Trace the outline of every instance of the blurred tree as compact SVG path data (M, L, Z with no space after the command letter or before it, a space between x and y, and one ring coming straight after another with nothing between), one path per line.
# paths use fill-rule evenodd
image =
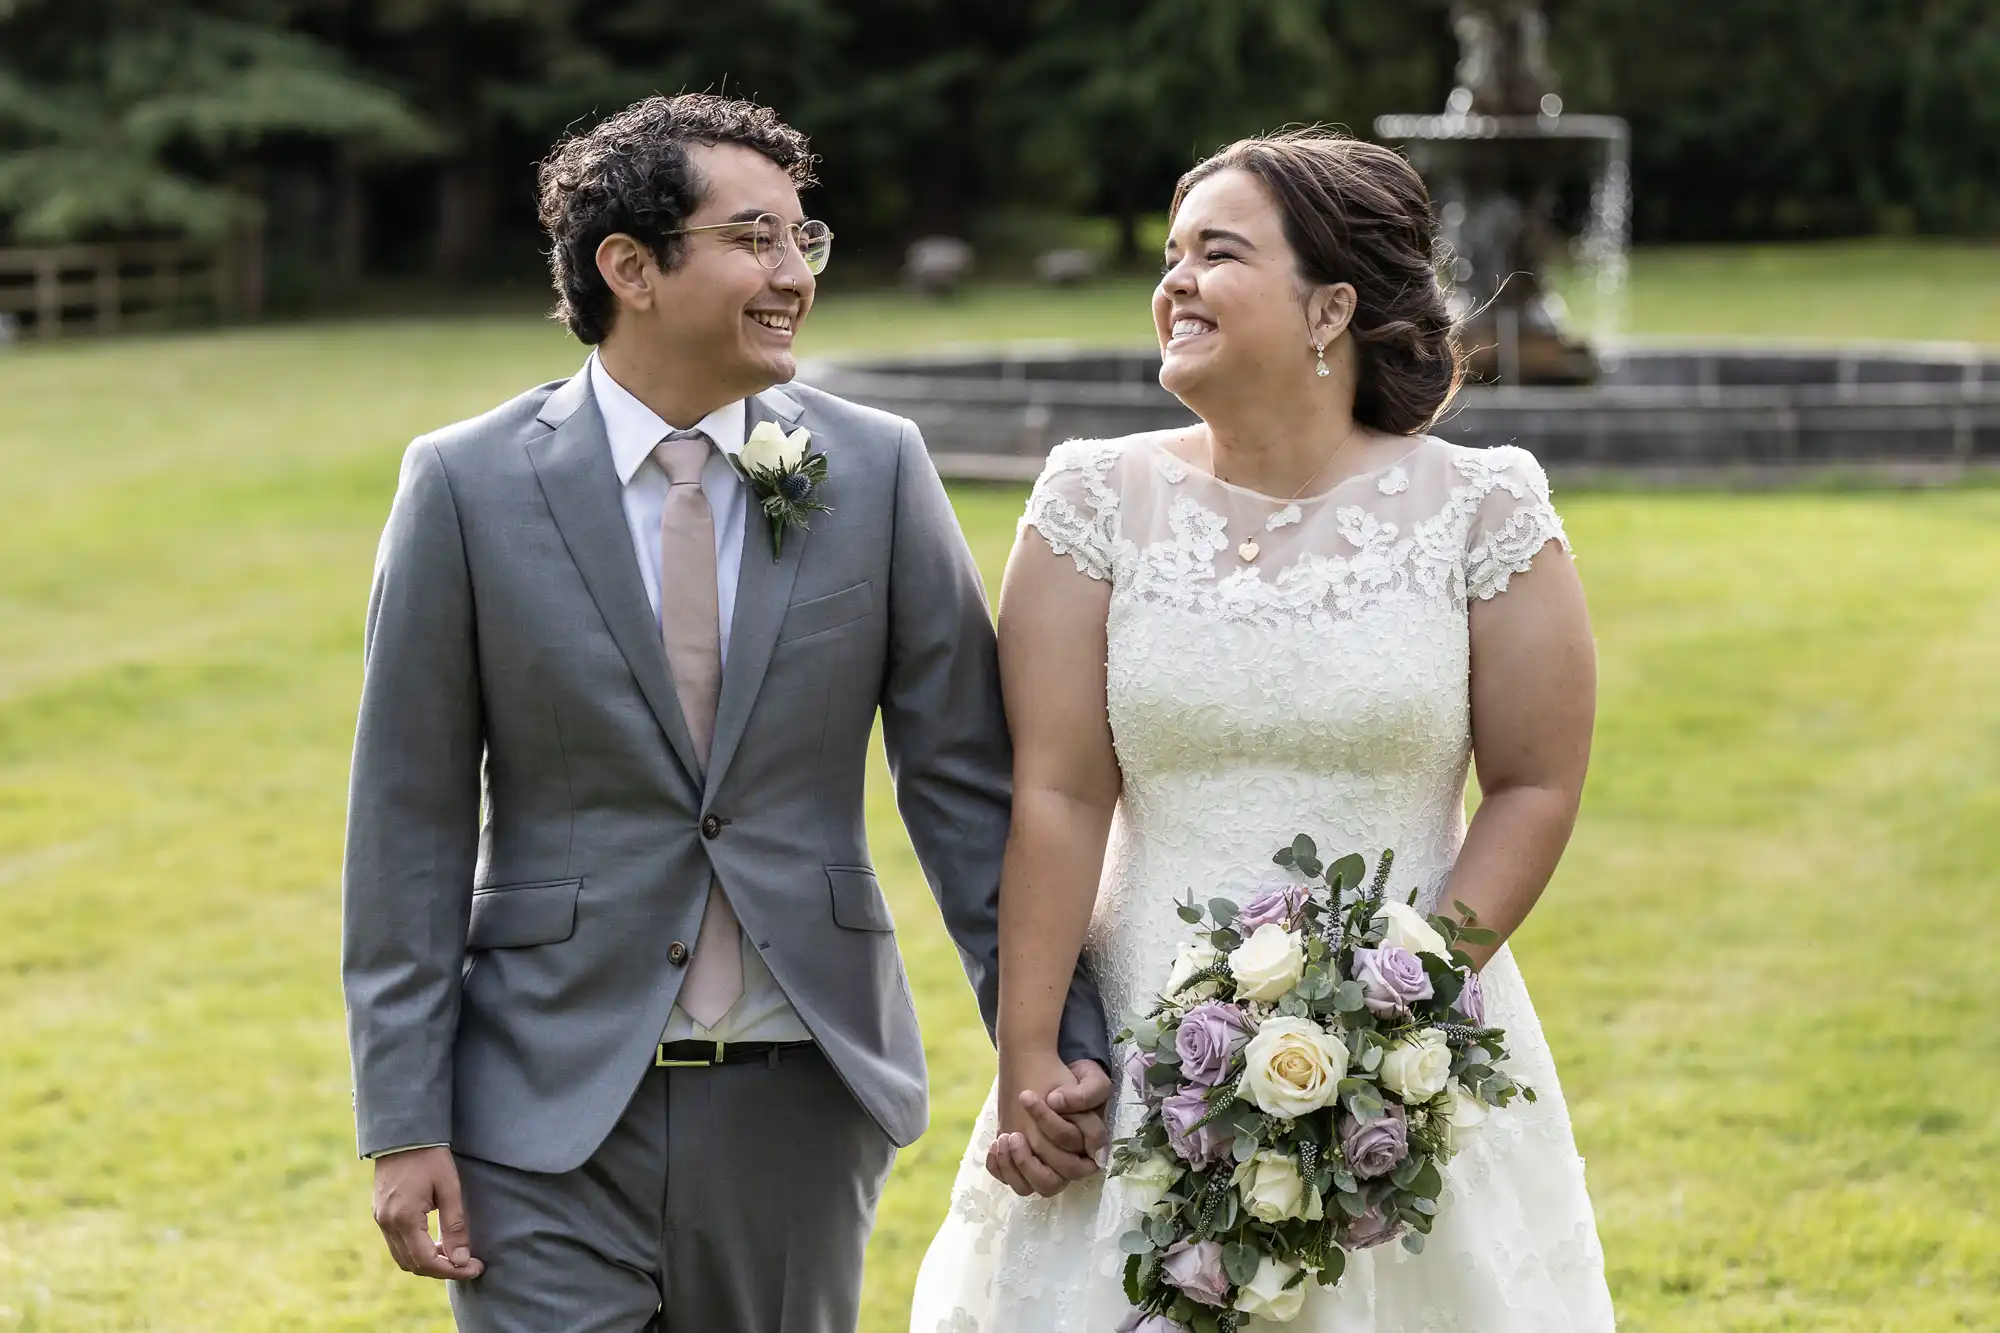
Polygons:
M1339 5L1328 0L1240 0L1223 6L1206 0L1036 0L1031 43L1000 69L989 90L993 122L1010 139L1011 161L1025 192L1108 212L1115 221L1121 262L1138 258L1140 217L1165 207L1173 181L1199 157L1232 139L1289 123L1348 120L1364 126L1376 112L1441 99L1440 77L1449 60L1443 0L1423 0L1393 9Z
M1635 229L1641 238L1697 240L1851 234L1878 231L1989 231L2000 226L2000 7L1985 0L1689 0L1665 7L1648 0L1568 0L1553 15L1552 34L1570 108L1619 113L1633 126Z
M56 241L95 235L163 234L212 239L258 216L255 150L277 142L302 139L342 142L385 154L423 154L442 147L440 137L394 93L360 76L335 51L297 32L286 31L268 4L259 9L175 0L20 0L0 6L0 216L21 241Z

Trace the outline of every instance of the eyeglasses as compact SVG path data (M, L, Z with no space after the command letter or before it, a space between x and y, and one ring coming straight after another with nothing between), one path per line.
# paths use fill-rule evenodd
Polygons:
M823 221L812 220L790 225L774 213L764 213L754 219L683 228L666 234L681 235L696 232L751 228L751 251L762 267L773 271L783 264L788 248L795 248L809 272L814 275L822 273L829 262L834 234Z

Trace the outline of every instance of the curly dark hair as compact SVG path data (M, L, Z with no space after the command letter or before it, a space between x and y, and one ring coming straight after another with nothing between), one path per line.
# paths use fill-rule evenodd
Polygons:
M1176 214L1191 187L1222 170L1242 170L1258 178L1276 200L1301 279L1314 284L1352 283L1358 303L1349 325L1360 357L1354 416L1365 426L1400 435L1417 434L1432 425L1459 387L1464 370L1454 325L1438 275L1442 246L1427 190L1419 174L1396 152L1334 130L1312 127L1236 141L1197 165L1180 179L1171 204Z
M783 168L801 191L814 183L812 154L806 136L781 120L773 109L749 101L704 94L686 94L674 97L652 96L557 144L538 168L539 218L551 242L549 256L558 302L554 313L583 344L598 344L609 334L616 301L596 267L595 252L606 236L624 232L648 246L662 267L671 270L682 260L685 238L672 235L703 202L707 189L688 153L692 145L744 144Z

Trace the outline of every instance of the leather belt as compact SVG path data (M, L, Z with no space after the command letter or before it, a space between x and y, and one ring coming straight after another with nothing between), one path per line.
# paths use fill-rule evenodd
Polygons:
M669 1068L686 1067L708 1067L766 1061L774 1067L783 1052L799 1050L814 1045L809 1041L785 1042L754 1041L725 1043L687 1040L657 1043L655 1067Z

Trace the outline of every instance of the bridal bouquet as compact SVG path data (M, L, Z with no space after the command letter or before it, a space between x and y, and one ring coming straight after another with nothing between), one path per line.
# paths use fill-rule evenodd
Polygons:
M1493 1108L1535 1093L1503 1072L1503 1032L1487 1026L1479 978L1457 943L1495 940L1462 902L1462 922L1384 897L1393 855L1386 852L1365 892L1366 861L1352 854L1324 867L1312 839L1302 834L1273 860L1293 876L1241 906L1225 898L1178 907L1198 935L1180 951L1165 993L1139 1008L1119 1040L1132 1048L1126 1068L1148 1107L1138 1129L1115 1144L1111 1171L1142 1211L1123 1239L1125 1292L1135 1309L1125 1328L1146 1333L1235 1333L1248 1315L1286 1322L1301 1312L1307 1278L1332 1286L1344 1271L1345 1253L1396 1240L1417 1253L1438 1212L1442 1166Z

